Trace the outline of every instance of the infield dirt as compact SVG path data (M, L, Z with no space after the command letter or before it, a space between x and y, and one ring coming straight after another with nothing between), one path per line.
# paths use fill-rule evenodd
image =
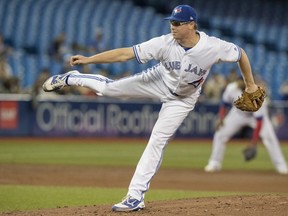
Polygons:
M288 176L281 176L274 172L254 171L245 172L241 171L224 171L217 173L206 173L202 170L180 169L167 169L161 168L151 184L151 190L156 189L179 189L201 191L225 191L256 192L262 193L257 195L233 196L185 199L170 201L160 201L146 202L146 209L142 211L130 213L118 213L111 211L111 205L104 205L76 207L64 207L60 208L31 211L0 213L0 215L11 216L81 216L109 216L122 215L161 216L190 215L239 216L288 216ZM29 165L1 164L0 169L1 176L0 184L48 185L59 186L80 186L115 187L127 187L134 170L131 168L116 168L85 166L65 166L43 165ZM119 193L119 197L123 196Z

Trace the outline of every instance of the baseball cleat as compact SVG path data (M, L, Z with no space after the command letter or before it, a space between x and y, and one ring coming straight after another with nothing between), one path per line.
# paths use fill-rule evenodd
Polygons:
M113 211L123 212L126 211L137 211L141 210L145 208L144 200L142 198L140 201L136 199L129 195L125 196L127 197L122 198L124 199L119 203L114 205L112 208Z
M206 171L204 172L216 172L221 170L221 166L220 165L216 165L208 164L209 165L205 166L204 170Z
M55 75L51 77L45 81L42 87L44 91L48 92L58 90L68 85L67 82L66 83L68 77L73 74L80 74L77 70L73 70L73 71L68 72L64 74L56 75Z
M278 171L279 174L282 175L288 175L288 169L285 167L281 168L279 168Z

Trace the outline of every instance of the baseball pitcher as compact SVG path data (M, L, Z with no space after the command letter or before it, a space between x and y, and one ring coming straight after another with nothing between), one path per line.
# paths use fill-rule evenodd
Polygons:
M147 62L153 59L160 62L153 67L134 75L117 80L112 80L106 77L95 74L82 74L76 70L60 75L56 75L48 79L43 85L44 91L53 91L68 86L82 86L94 90L96 94L110 97L125 98L148 98L157 99L162 102L162 106L145 150L142 155L130 183L127 195L121 202L113 206L111 210L118 211L134 211L144 209L144 195L148 191L151 181L161 164L165 147L189 112L193 110L198 98L203 84L207 77L212 66L217 63L224 62L238 62L246 86L245 91L249 97L242 97L238 104L244 109L260 109L264 98L259 88L255 83L248 58L244 50L234 44L215 37L211 37L201 31L197 31L197 15L194 9L188 5L179 5L172 12L171 16L166 18L170 23L170 27L171 33L153 38L145 42L137 44L131 47L120 48L104 52L88 57L77 55L71 57L70 64L72 65L110 63L119 62L124 62L135 58L141 64Z

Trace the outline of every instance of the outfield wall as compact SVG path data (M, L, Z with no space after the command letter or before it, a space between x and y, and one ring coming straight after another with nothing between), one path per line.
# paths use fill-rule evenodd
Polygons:
M53 136L57 137L70 136L74 136L79 137L83 136L94 137L148 137L158 116L158 112L161 106L158 102L148 100L142 101L124 100L114 100L103 98L89 97L85 98L78 96L60 96L36 100L31 100L30 95L0 95L0 136ZM214 126L217 116L218 108L218 104L198 103L194 111L190 113L178 130L176 136L184 138L210 138L213 136ZM288 140L288 124L287 120L288 112L288 106L276 103L271 106L271 116L276 132L280 139Z

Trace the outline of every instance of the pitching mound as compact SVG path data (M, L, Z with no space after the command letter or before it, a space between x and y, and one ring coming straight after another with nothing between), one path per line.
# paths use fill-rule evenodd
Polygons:
M261 195L241 196L232 196L205 198L184 199L173 201L162 201L146 202L146 208L142 211L130 213L120 213L111 211L111 205L72 207L63 207L55 209L49 209L32 211L18 212L0 213L0 215L11 216L86 216L134 215L149 216L153 215L158 216L173 216L177 215L182 216L191 215L195 216L199 215L215 215L224 216L228 215L237 216L275 216L288 216L288 195L280 195L288 192L288 178L273 172L250 172L228 171L216 173L206 173L201 170L193 170L187 169L181 170L165 169L161 169L153 180L151 186L151 190L156 189L180 189L200 191L228 191L251 192L262 193ZM31 165L0 165L1 176L0 180L0 184L52 185L65 186L125 187L127 187L134 170L133 168L118 168L75 166L32 165ZM119 193L119 198L123 195Z

